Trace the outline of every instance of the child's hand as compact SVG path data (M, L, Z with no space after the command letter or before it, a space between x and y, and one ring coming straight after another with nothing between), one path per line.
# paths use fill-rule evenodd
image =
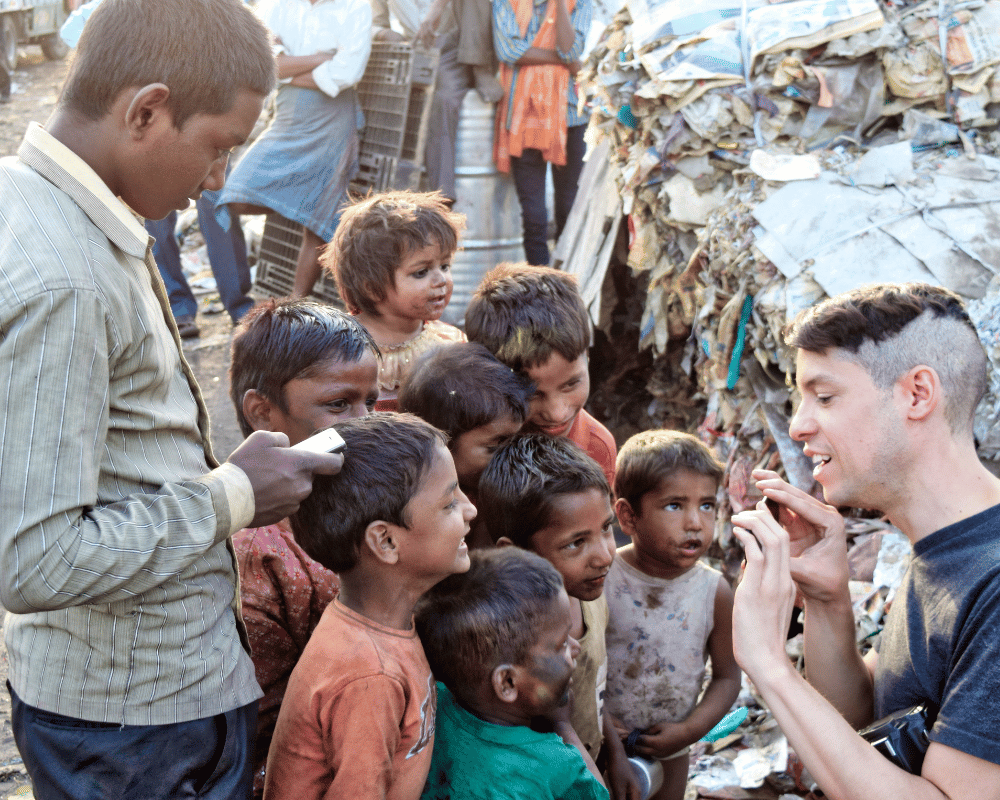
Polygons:
M674 754L691 744L691 736L685 724L665 721L647 728L638 738L634 747L636 753L647 758L658 759L665 758Z
M609 713L605 712L607 719L613 727L615 732L622 741L626 740L630 732L625 726L623 722Z
M602 714L602 729L604 737L604 746L607 758L607 767L608 787L612 800L640 800L639 786L637 777L630 764L626 755L622 741L615 735L622 723L613 717L605 708Z

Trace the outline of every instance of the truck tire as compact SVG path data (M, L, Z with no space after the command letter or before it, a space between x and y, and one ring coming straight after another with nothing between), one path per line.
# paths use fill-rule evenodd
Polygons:
M44 55L47 59L55 61L65 58L69 51L69 47L62 39L57 32L44 37L40 41L40 45Z
M9 73L15 70L17 62L17 31L13 15L9 14L0 15L0 61Z

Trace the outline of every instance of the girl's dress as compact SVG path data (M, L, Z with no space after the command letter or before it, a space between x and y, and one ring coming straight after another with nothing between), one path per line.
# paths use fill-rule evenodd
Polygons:
M374 408L379 411L398 411L397 393L403 381L419 357L430 350L446 344L467 341L467 337L460 329L438 320L424 322L422 330L412 339L395 346L380 346L382 358L378 379L379 383L379 399Z

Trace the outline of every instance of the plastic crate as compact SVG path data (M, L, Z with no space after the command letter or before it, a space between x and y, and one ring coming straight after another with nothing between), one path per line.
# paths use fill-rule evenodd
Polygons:
M365 118L359 149L359 172L350 185L351 193L358 194L389 189L418 189L422 173L429 114L437 72L439 54L437 50L414 49L410 43L374 42L365 73L357 89L359 99Z
M255 293L269 297L284 297L290 294L293 288L298 256L303 237L301 226L276 213L267 214L262 236L254 286ZM333 278L324 272L317 281L311 293L311 297L339 308L344 308Z

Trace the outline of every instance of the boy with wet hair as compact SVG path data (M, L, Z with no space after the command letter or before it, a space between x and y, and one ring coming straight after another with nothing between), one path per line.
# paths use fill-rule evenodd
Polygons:
M611 490L600 466L568 438L530 434L517 436L499 448L480 478L478 508L492 540L499 546L515 546L535 552L550 561L560 573L569 596L572 620L571 635L579 642L581 650L573 674L574 699L571 723L589 753L599 764L603 744L612 797L631 799L637 788L621 742L602 704L607 672L605 637L608 619L608 605L603 593L604 582L615 555Z
M0 602L11 612L4 625L10 664L13 732L38 796L175 797L194 792L205 798L244 798L248 792L258 689L239 616L235 557L228 537L242 527L265 525L287 516L311 489L313 473L339 470L342 456L291 451L284 435L257 432L220 466L211 450L207 409L183 353L146 231L133 215L157 220L222 186L229 152L247 139L276 78L267 31L240 0L104 0L87 21L56 109L44 126L30 125L17 157L0 160L4 221L0 233L4 278L0 291L0 385L20 402L8 404L5 423L19 434L0 440L0 550L3 556Z
M335 422L363 416L371 411L377 397L378 349L368 333L355 319L336 309L304 299L269 300L252 309L238 327L233 337L229 387L240 426L246 436L259 429L287 435L291 446ZM240 597L257 680L264 693L259 706L254 762L254 798L262 795L267 754L288 679L320 617L339 589L337 575L309 557L293 537L288 519L269 526L244 529L233 536L241 580Z
M464 225L464 216L452 212L439 192L390 191L367 196L345 207L334 237L321 257L322 266L335 276L339 292L348 309L370 331L383 353L378 411L398 410L397 394L400 386L419 355L443 344L467 339L460 330L440 320L452 296L451 260L458 247L459 234Z
M841 797L946 797L956 800L1000 796L1000 752L996 746L1000 676L997 628L1000 623L1000 481L978 460L972 426L974 410L985 390L988 360L959 296L928 284L876 284L835 296L802 313L787 332L787 342L796 348L796 382L801 398L788 430L814 463L813 478L822 486L827 505L765 470L753 473L761 491L781 507L778 521L762 506L733 516L734 530L746 551L746 568L733 605L734 644L737 659L761 693L793 747L827 795ZM848 581L844 524L836 505L879 510L909 538L915 554L898 590L878 646L862 658L857 649ZM929 709L928 747L916 775L900 769L855 733L856 728L921 703ZM807 683L784 655L784 633L797 592L804 598Z
M476 510L463 494L442 432L411 414L377 413L336 425L348 453L340 474L328 480L319 479L314 491L291 520L296 539L310 556L340 576L340 594L326 609L288 683L268 758L265 788L267 800L310 800L326 797L377 798L417 800L425 783L434 739L435 686L413 623L413 610L420 597L442 578L469 569L468 549L464 540Z
M618 454L615 489L617 518L632 543L619 549L605 582L610 614L606 639L609 667L605 701L623 740L630 740L637 754L662 762L665 780L651 800L683 800L687 783L689 748L723 718L737 698L742 678L732 650L732 590L722 574L700 560L712 543L716 520L716 496L724 469L711 451L693 435L677 431L653 430L631 436ZM711 680L703 691L707 657L712 656Z
M462 489L475 502L480 476L495 451L520 430L528 413L528 401L532 388L528 380L501 363L483 346L472 343L457 343L442 346L421 358L402 386L399 396L400 410L413 413L447 433Z
M545 559L514 547L472 553L469 572L445 579L422 598L414 620L438 686L438 711L434 753L422 800L447 800L455 797L587 800L609 796L591 759L568 723L567 707L570 701L570 681L579 645L570 634L570 603L557 570Z
M230 394L242 434L247 437L255 430L279 428L297 443L350 411L350 416L360 416L373 409L376 398L370 391L345 392L336 388L337 378L352 364L365 374L379 363L380 351L368 331L352 317L332 307L304 299L268 300L254 308L235 331L231 347ZM315 396L309 413L295 407L289 394L310 382L329 387L331 396ZM329 418L316 416L311 409L327 407ZM354 383L368 389L368 380L353 382L347 378L346 383Z
M616 444L610 432L583 408L588 398L590 386L588 356L591 333L589 317L573 276L551 268L520 264L499 264L483 278L466 311L466 332L470 340L482 344L510 368L525 375L536 385L524 431L566 437L582 447L601 467L610 486L614 479Z

